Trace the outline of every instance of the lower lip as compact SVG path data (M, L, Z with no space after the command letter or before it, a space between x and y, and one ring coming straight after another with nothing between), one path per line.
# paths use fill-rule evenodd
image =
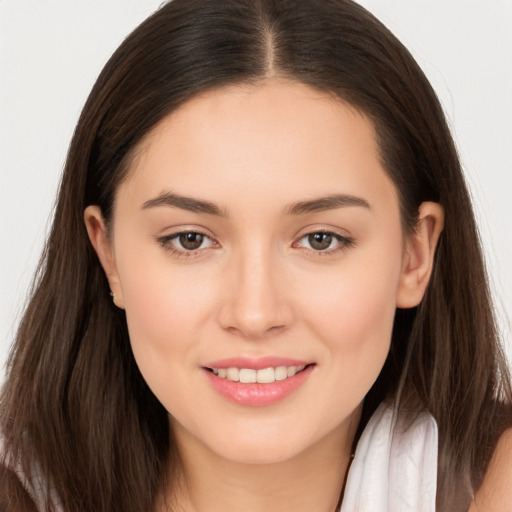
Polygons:
M223 396L233 402L240 405L258 407L272 405L282 400L299 388L308 378L312 373L314 365L311 365L295 375L283 380L265 384L255 383L246 383L234 382L227 379L216 376L211 372L205 369L205 371L213 388Z

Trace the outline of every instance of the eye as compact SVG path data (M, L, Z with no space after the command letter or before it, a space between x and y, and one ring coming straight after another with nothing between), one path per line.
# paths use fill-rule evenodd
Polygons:
M309 244L309 248L316 250L323 251L332 248L333 242L337 241L335 237L331 234L322 232L313 233L303 237L307 240L307 244Z
M175 240L180 244L182 249L193 251L191 250L196 250L201 248L204 242L208 240L205 236L199 233L193 232L187 233L181 233L176 236Z
M353 245L354 243L353 239L332 232L324 231L318 231L316 232L308 233L300 238L299 241L294 244L294 246L319 253L333 253Z
M184 254L191 253L217 245L212 239L203 233L192 231L185 231L159 238L158 240L161 245L172 252L180 253Z

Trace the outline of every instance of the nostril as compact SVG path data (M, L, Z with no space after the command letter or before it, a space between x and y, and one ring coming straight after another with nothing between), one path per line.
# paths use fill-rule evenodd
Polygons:
M264 338L278 334L279 334L286 329L286 326L282 325L271 326L267 328L266 326L261 327L257 325L251 325L248 324L244 325L240 325L240 327L233 326L229 326L225 329L230 333L241 336L251 339L255 339Z

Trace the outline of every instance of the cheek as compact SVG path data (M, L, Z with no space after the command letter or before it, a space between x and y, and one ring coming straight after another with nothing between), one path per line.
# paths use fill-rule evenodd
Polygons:
M335 271L325 276L322 286L317 286L323 282L317 279L316 286L303 304L304 316L328 350L328 360L340 367L340 371L355 378L360 378L363 387L373 384L387 356L389 349L396 307L396 292L400 276L401 260L400 253L396 252L388 257L370 258L361 257L348 260Z
M362 401L378 378L389 352L395 311L394 290L396 281L392 279L379 281L372 272L354 273L331 283L329 293L315 295L313 304L316 311L310 310L311 314L321 321L314 321L312 315L308 317L311 326L314 322L315 336L323 341L324 350L321 363L331 380L324 397L323 409L334 411L327 421L332 421L333 425L349 411L355 410Z
M116 260L128 323L134 342L144 340L167 345L174 337L169 336L187 332L191 326L197 323L205 304L210 302L211 292L204 277L195 267L192 271L186 261L178 265L171 257L156 241L148 240L135 236L122 225L117 234L116 252L119 256ZM205 268L203 274L209 271Z
M150 249L150 254L124 252L126 256L117 263L123 295L130 341L136 361L142 374L157 396L165 402L165 397L161 395L163 382L166 388L173 381L177 382L183 373L192 366L197 365L197 335L197 329L206 317L211 304L212 290L201 276L189 272L175 271L168 261L167 254L154 257L154 251Z
M159 346L162 350L173 344L173 340L178 341L181 336L185 336L197 319L199 312L198 304L202 302L201 297L194 291L195 287L163 275L154 267L139 274L135 279L130 278L123 281L123 290L128 324L133 342L149 344Z
M381 271L374 266L368 265L363 261L329 275L321 287L317 281L316 288L308 297L308 307L316 318L324 318L332 327L333 331L349 333L353 332L356 340L361 338L355 334L359 331L367 331L378 330L383 323L389 323L389 318L393 317L396 305L396 294L399 278L399 270L398 265Z

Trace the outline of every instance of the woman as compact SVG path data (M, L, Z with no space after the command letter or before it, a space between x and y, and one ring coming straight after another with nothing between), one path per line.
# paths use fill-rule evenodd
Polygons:
M38 284L21 324L2 396L2 497L6 510L228 510L379 510L449 510L503 510L512 476L505 463L512 450L510 404L512 399L506 366L498 344L475 223L454 145L435 94L407 50L365 10L349 1L172 1L145 22L121 45L101 74L85 106L70 149Z

